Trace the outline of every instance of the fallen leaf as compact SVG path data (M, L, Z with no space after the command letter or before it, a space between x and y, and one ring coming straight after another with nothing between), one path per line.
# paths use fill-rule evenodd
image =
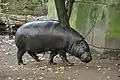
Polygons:
M55 68L56 70L60 70L60 71L64 70L64 67L58 67L60 68Z

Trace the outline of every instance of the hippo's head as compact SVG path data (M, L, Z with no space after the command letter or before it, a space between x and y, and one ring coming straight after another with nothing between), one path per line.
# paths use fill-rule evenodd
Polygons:
M83 62L87 63L91 61L92 59L91 53L90 50L88 43L84 40L77 40L79 41L75 41L71 49L72 54L71 52L71 54L77 57Z

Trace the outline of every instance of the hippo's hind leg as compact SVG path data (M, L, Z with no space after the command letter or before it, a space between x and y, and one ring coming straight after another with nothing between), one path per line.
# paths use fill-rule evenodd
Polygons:
M34 59L38 62L40 62L40 60L39 60L37 55L34 53L36 52L28 51L28 54Z
M23 63L22 57L26 51L27 50L22 49L18 49L17 56L18 61L18 65L22 64L25 65L27 65Z
M49 64L51 64L55 65L56 63L53 62L53 58L58 54L58 51L51 51L49 58Z
M64 65L66 66L70 66L74 65L74 63L70 63L67 58L66 52L64 50L60 50L59 53L60 56L62 60Z

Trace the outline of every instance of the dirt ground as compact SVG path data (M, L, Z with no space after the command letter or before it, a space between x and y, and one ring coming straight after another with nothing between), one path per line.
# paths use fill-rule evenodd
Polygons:
M54 61L58 64L56 65L49 65L48 62L48 58L49 54L47 54L43 57L40 57L43 55L39 54L38 56L39 56L41 60L42 61L38 63L33 60L27 53L23 56L24 62L28 65L17 65L17 60L16 55L17 49L14 43L14 38L12 39L8 39L10 38L6 35L7 36L1 36L0 34L0 80L120 80L120 60L116 60L100 59L99 61L93 53L93 59L90 63L86 64L82 62L78 59L74 57L70 56L68 57L71 63L72 62L76 64L73 66L66 66L68 67L63 66L61 59L57 56Z

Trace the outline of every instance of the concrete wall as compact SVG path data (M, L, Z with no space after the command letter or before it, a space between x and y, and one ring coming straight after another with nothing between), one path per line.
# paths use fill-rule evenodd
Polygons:
M92 44L98 47L113 48L120 48L120 0L109 0L111 1L103 0L96 0L97 5L89 2L93 0L83 0L84 2L75 2L73 6L72 15L71 13L70 23L71 27L75 29L84 36L87 34L91 27L95 26L87 37L87 39L88 43ZM54 0L49 0L48 7L48 18L51 19L57 19L56 11L55 7ZM96 51L101 53L106 52L106 50L93 47L92 48L96 50ZM86 2L84 1L88 1ZM103 4L104 3L106 4Z

